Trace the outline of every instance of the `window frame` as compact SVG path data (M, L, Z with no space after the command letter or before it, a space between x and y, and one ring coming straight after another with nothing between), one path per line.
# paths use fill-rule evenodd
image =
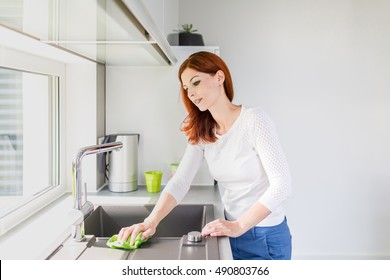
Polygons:
M58 87L59 94L53 101L59 110L58 119L52 120L58 123L58 131L51 136L56 138L54 142L58 149L56 163L52 170L54 175L58 177L58 185L45 188L37 194L29 198L9 209L4 212L5 215L0 219L0 236L19 224L66 193L65 168L65 152L64 148L65 124L65 94L66 72L66 63L31 54L7 47L0 47L0 66L6 68L45 75L49 75L58 77L57 81L53 85Z

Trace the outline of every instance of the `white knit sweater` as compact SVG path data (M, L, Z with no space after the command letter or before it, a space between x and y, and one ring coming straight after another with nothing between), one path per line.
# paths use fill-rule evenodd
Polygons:
M212 144L199 143L195 145L188 144L184 155L174 176L167 184L164 190L172 195L178 203L184 198L204 158L206 159L211 174L218 182L220 188L222 201L225 209L226 220L236 220L257 201L261 203L271 211L270 215L258 224L258 226L271 226L279 224L283 221L285 215L282 203L291 195L291 179L289 169L275 130L273 123L265 112L257 108L246 108L242 106L240 115L228 132L222 135L217 135L218 140Z

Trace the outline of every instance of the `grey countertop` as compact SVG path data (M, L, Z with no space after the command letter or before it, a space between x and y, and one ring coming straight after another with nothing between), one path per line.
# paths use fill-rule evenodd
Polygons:
M75 259L86 246L84 242L75 242L70 239L70 228L77 218L72 215L73 199L70 193L65 193L64 195L5 234L0 237L0 259L47 259L54 251L59 250L56 255L55 259ZM145 186L139 186L137 191L125 193L114 193L109 191L106 187L101 189L98 193L89 193L88 198L96 207L100 205L128 205L155 204L162 193L148 193ZM213 204L215 219L224 218L224 212L220 197L219 191L217 186L196 186L191 187L188 193L181 204ZM220 258L224 260L228 260L232 259L232 255L228 237L219 237L218 240ZM29 240L36 240L33 242L20 242L20 240L25 240L27 236Z

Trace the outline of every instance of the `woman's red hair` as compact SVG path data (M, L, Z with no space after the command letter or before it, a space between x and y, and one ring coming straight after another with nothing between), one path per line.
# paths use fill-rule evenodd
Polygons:
M192 144L196 144L200 141L207 143L214 143L217 139L214 131L216 123L211 114L208 110L202 112L192 102L188 97L186 92L183 87L181 76L185 69L190 68L196 71L206 73L214 76L218 70L223 71L225 75L224 86L225 92L229 100L232 101L234 96L233 84L230 72L226 64L219 56L210 52L202 51L190 55L181 65L178 72L178 77L181 84L181 92L184 105L188 113L187 117L183 123L181 130L188 136L188 141Z

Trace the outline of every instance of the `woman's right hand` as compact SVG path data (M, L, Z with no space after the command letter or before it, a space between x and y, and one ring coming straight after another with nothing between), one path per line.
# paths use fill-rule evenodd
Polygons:
M119 241L126 242L131 235L130 241L130 245L133 245L137 236L139 232L143 232L141 239L145 239L148 238L154 234L158 225L163 218L168 215L169 212L177 205L176 201L174 197L168 193L163 192L160 197L156 205L153 209L149 216L144 220L144 222L132 225L131 226L122 228L118 234L117 240Z
M143 232L141 239L142 240L146 239L151 236L156 232L156 226L152 221L147 218L144 222L132 225L132 226L122 228L118 234L118 236L117 240L123 242L127 241L130 236L131 236L130 243L131 247L134 243L136 238L139 233L139 232Z

